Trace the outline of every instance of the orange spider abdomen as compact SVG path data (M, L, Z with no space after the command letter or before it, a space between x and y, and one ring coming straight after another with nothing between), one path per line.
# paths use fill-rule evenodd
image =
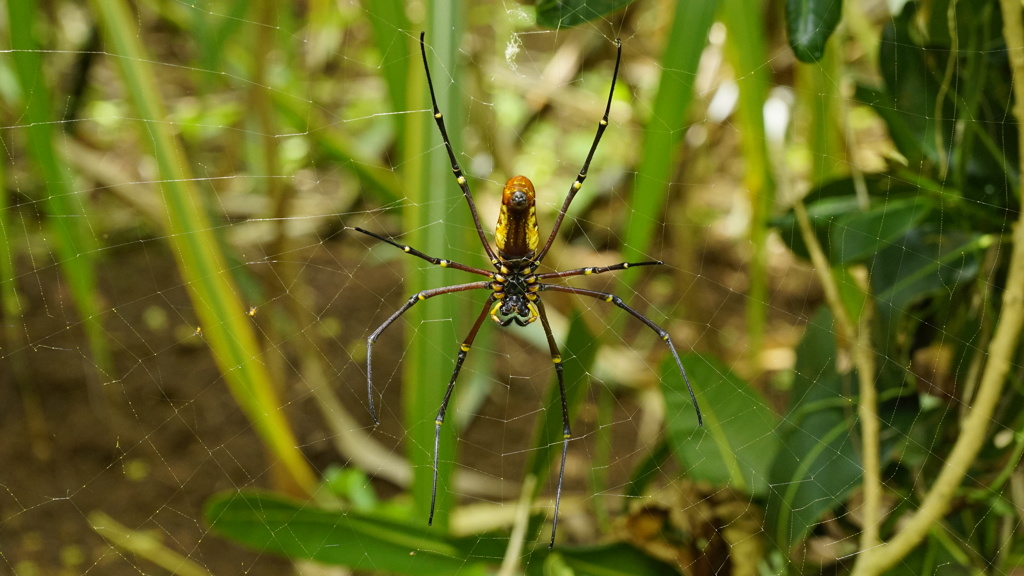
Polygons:
M508 180L503 190L501 207L496 227L495 238L499 256L502 260L523 261L531 259L536 253L539 237L535 204L535 190L531 181L524 176L516 176Z

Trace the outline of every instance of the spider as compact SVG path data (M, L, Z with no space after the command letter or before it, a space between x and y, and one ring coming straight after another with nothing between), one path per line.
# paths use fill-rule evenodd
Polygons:
M578 176L571 186L544 245L538 250L539 235L536 215L534 186L526 176L513 176L504 186L500 211L494 235L496 249L489 243L481 225L469 185L458 163L435 96L422 31L420 47L435 120L450 160L455 179L465 198L482 245L494 270L485 270L429 255L409 246L361 228L355 230L443 268L451 268L485 277L485 280L424 290L412 296L371 334L367 341L367 372L369 409L375 424L379 423L374 406L372 379L372 349L379 336L403 314L418 302L442 295L471 290L486 290L490 292L479 315L459 349L452 374L435 420L433 464L433 484L428 525L432 524L436 500L438 455L440 432L458 375L479 330L488 317L500 326L528 326L539 319L544 330L557 377L561 401L563 432L562 438L563 448L556 492L550 547L555 540L568 443L572 436L566 399L561 356L550 327L540 292L553 291L586 296L614 304L647 325L666 343L684 379L700 426L703 422L700 409L679 356L668 333L647 317L632 308L615 294L548 283L548 280L622 270L633 267L663 265L663 261L625 262L608 266L539 273L537 271L553 242L571 203L587 176L592 159L608 123L610 109L621 58L621 42L616 38L617 53L608 100L592 145Z

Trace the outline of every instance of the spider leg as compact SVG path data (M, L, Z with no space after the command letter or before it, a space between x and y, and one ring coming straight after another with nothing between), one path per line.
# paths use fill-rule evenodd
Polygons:
M566 395L563 377L563 366L561 356L550 327L542 301L538 298L535 302L538 308L539 314L549 347L551 356L556 372L560 393L563 427L563 448L557 486L551 537L549 548L554 546L558 520L558 514L562 489L568 444L572 435L570 425Z
M372 376L372 351L373 345L383 331L416 303L433 297L457 292L478 289L489 289L492 283L488 281L481 281L471 283L455 285L425 290L411 296L407 302L372 333L367 342L367 372L369 409L375 424L379 424L374 405L373 399Z
M652 329L667 345L682 375L687 388L698 419L698 425L702 427L702 415L696 398L683 365L668 333L647 317L630 307L619 297L614 294L560 285L541 284L540 290L549 290L592 297L613 304L629 313Z
M443 120L443 116L438 107L429 68L424 41L425 32L420 33L420 48L432 103L434 118L440 132L450 160L454 176L466 200L478 234L491 262L495 264L499 261L492 247L486 239L468 183L458 163Z
M645 261L643 262L624 262L610 266L598 267L588 267L562 271L540 274L536 275L537 280L541 280L570 277L574 276L599 274L607 272L627 269L633 267L645 266L664 265L664 261Z
M485 303L481 312L475 323L461 345L458 354L454 369L435 421L435 432L433 462L433 480L430 511L427 525L432 525L436 501L438 460L440 431L445 418L448 405L457 379L464 361L471 347L480 328L488 314L489 307L494 298L492 294Z
M604 114L598 126L594 141L577 178L571 186L567 196L564 201L547 241L535 259L536 263L542 261L553 242L556 236L567 211L574 197L581 187L588 174L589 168L599 143L608 125L609 115L621 58L621 41L616 38L617 55L609 94Z
M402 245L388 238L355 226L353 229L359 232L394 246L407 253L444 268L451 268L490 277L493 277L494 273L490 271L484 270L448 260L430 256L408 245Z

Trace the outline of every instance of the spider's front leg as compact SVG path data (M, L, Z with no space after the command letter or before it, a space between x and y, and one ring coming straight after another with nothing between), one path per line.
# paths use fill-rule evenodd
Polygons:
M368 403L370 412L375 424L380 424L375 409L373 398L372 375L372 353L373 345L383 332L388 327L410 308L419 302L433 297L457 292L478 289L491 289L492 282L488 280L470 283L425 290L411 296L407 302L372 333L367 342L367 365Z

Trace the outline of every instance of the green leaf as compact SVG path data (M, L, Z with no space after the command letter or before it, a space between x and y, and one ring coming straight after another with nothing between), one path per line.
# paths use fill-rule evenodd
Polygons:
M925 160L937 166L944 157L947 163L950 157L949 150L944 151L940 159L939 146L947 147L954 139L952 132L954 115L947 105L949 101L943 101L940 109L936 107L941 84L928 62L935 55L918 44L911 31L914 26L915 3L907 3L902 12L885 27L879 51L879 66L885 83L884 98L880 101L870 103L894 133L901 133L901 137L894 136L894 142L913 167Z
M555 548L552 552L543 547L535 549L525 572L531 576L541 576L571 574L578 576L619 576L676 575L680 573L674 567L654 558L627 544L618 543L609 545L575 548Z
M824 54L827 41L835 30L842 17L842 0L787 0L785 7L785 15L790 46L798 59L807 63L819 61Z
M950 231L941 232L937 227L928 226L910 231L899 240L878 253L872 264L872 285L879 303L904 312L912 302L929 294L938 292L949 293L977 276L983 251L994 241L990 236L961 233Z
M887 248L896 240L918 225L928 214L932 208L931 200L925 197L919 197L875 203L868 211L856 211L851 214L837 218L830 231L830 261L835 265L845 264L864 260Z
M595 20L631 4L635 0L540 0L536 6L536 19L539 26L555 29L575 26L590 21Z
M852 177L842 178L825 183L811 191L804 200L809 218L818 241L829 253L834 265L866 259L924 220L939 201L948 204L957 201L954 196L927 192L887 175L867 175L859 182ZM796 255L809 261L809 254L792 210L775 220L771 224L777 228L782 239ZM861 207L865 202L871 207L866 212ZM863 195L857 190L862 185Z
M372 26L375 43L381 55L380 71L387 85L393 111L405 110L408 85L409 66L419 64L418 59L410 58L413 43L409 41L409 23L405 13L405 3L401 0L361 0L360 5L367 13L369 22ZM404 145L404 115L398 114L395 119L399 127L395 144Z
M823 309L812 319L798 348L791 407L779 436L779 449L770 470L769 477L771 488L766 506L766 530L772 540L784 549L801 539L820 522L822 515L838 506L860 483L862 470L852 437L855 424L852 387L854 383L852 374L840 375L835 368L836 352L832 313Z
M871 262L871 280L879 322L890 338L875 345L888 358L909 360L906 348L910 343L906 336L914 332L912 328L924 320L920 314L913 311L915 306L929 298L950 299L977 276L985 251L993 241L992 237L948 230L940 234L938 226L929 225L911 231L877 254ZM941 309L948 308L947 304L940 304Z
M252 549L271 552L293 559L304 559L376 573L392 573L418 575L449 574L482 575L492 573L490 567L500 562L506 551L508 538L491 533L462 538L450 538L441 529L420 524L406 524L377 515L321 509L268 492L245 491L218 494L207 501L203 515L215 531ZM676 573L672 567L628 545L620 544L578 548L559 548L552 552L543 544L527 551L527 574L541 574L549 565L581 576L635 576ZM549 556L559 556L549 562Z
M623 505L627 507L631 498L639 497L644 494L648 485L658 476L658 472L671 455L671 450L667 439L662 438L644 459L634 469L627 485Z
M205 518L215 531L250 548L276 553L292 559L305 559L369 571L408 574L485 574L482 567L473 563L486 556L471 558L468 551L472 549L481 555L487 552L446 536L443 530L422 524L408 525L366 514L324 510L270 493L246 492L218 494L209 500L205 508ZM501 546L489 553L501 554Z
M855 180L851 178L842 178L822 184L811 190L804 199L810 221L821 246L827 247L830 242L830 228L835 219L858 209L859 205ZM792 209L784 215L775 219L772 224L779 232L782 239L795 254L806 260L811 259ZM865 182L870 193L878 190L878 178L867 178Z
M748 383L729 372L728 368L713 358L697 354L689 354L682 357L702 410L705 426L698 427L687 388L672 358L667 358L662 366L662 379L666 403L668 436L676 454L692 479L711 482L716 485L729 485L752 495L764 494L768 488L768 470L778 448L776 433L777 417Z
M748 239L750 247L748 301L746 306L747 336L752 356L762 348L770 300L767 283L769 222L775 205L775 185L772 170L773 163L769 160L764 111L771 83L768 67L764 66L764 56L769 50L764 31L765 3L760 0L734 0L722 14L722 19L727 31L726 52L736 75L739 92L736 111L744 169L742 186L751 201L751 208Z
M402 417L407 437L407 455L414 472L412 491L416 518L427 519L432 499L435 420L453 370L458 347L483 304L484 296L475 292L477 299L467 314L454 294L425 300L404 314L402 323L412 327L405 335L407 345L402 370ZM411 114L405 121L406 142L401 145L404 152L402 193L414 209L403 211L403 225L410 233L402 239L429 255L449 254L452 244L470 246L467 235L457 236L455 231L469 231L466 203L455 181L450 162L431 113ZM454 2L430 2L426 11L425 48L433 78L438 106L442 112L457 157L461 157L461 137L464 116L458 59L462 25L462 4ZM457 443L454 423L449 422L441 427L438 454L435 526L446 527L455 500L451 480L456 461ZM410 294L438 286L436 277L416 259L405 259L404 289ZM431 105L425 74L419 70L409 75L407 109L424 109ZM449 414L459 409L451 403ZM448 323L437 319L454 319ZM473 183L472 175L466 176Z

